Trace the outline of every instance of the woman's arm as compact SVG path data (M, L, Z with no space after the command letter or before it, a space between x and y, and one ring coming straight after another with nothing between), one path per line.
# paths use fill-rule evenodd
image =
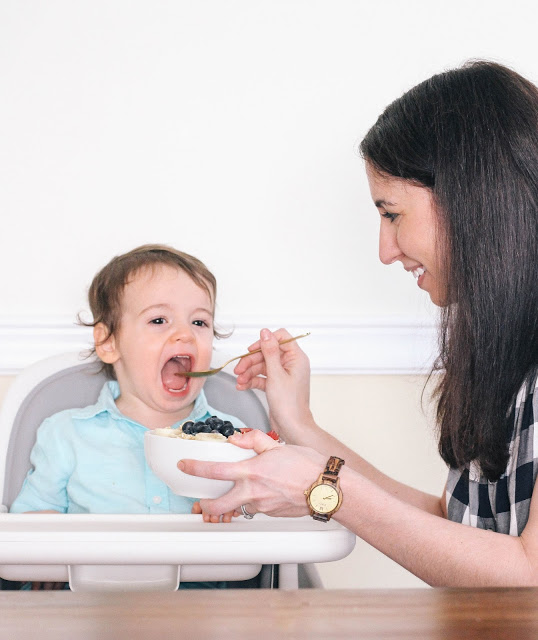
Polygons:
M283 328L273 334L268 329L262 329L260 341L250 346L251 350L261 348L262 352L242 359L235 368L239 390L254 388L264 390L269 404L271 424L286 442L315 449L326 456L335 455L344 459L347 467L353 469L394 496L432 514L442 516L445 512L444 502L437 497L418 490L390 478L316 424L309 408L310 370L308 357L295 342L280 345L279 342L292 336Z
M294 443L303 446L307 446L325 454L327 460L332 455L337 456L345 460L345 466L358 472L364 477L398 499L437 516L444 516L446 511L444 500L438 497L416 489L395 480L382 472L337 439L316 425L311 425L307 432L301 433L300 437L294 438Z
M342 505L333 518L386 555L431 585L460 587L497 586L538 586L538 500L533 497L528 524L521 536L516 537L478 529L449 521L406 502L345 465L340 472L343 497ZM233 489L219 499L200 501L204 512L220 514L246 504L249 512L259 511L273 516L297 517L309 514L304 492L318 477L327 462L325 455L308 448L280 444L256 430L242 436L233 436L236 445L257 450L258 456L240 463L221 463L187 460L178 463L181 470L194 475L235 481Z
M449 521L418 509L389 494L365 478L344 467L340 473L344 502L334 518L383 553L432 586L464 587L495 586L538 586L538 500L535 495L531 502L529 520L520 538L476 528Z
M515 537L474 528L446 520L445 501L413 489L391 479L316 425L308 408L309 377L307 359L295 343L279 346L278 341L290 336L282 330L273 334L262 331L262 340L251 348L262 347L262 353L245 359L237 366L238 388L259 388L267 391L273 427L291 444L281 447L257 432L235 437L237 445L255 448L260 455L251 460L233 465L184 461L181 468L190 473L223 479L233 479L236 483L231 492L216 501L203 501L204 510L222 513L246 503L250 512L257 510L276 516L302 516L308 513L304 491L316 480L330 455L338 455L347 461L340 474L344 501L333 518L429 584L449 586L511 586L538 585L538 498L532 499L529 520L521 536Z

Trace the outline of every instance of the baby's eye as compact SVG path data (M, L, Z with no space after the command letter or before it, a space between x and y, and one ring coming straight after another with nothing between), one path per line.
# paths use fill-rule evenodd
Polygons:
M204 327L202 326L208 327L209 325L206 321L202 320L194 320L193 323L195 326Z
M158 317L151 320L150 319L150 324L159 325L161 325L165 323L166 321L166 319L162 317Z
M384 218L388 219L391 223L394 222L399 215L400 214L391 213L389 212L385 212L381 214Z

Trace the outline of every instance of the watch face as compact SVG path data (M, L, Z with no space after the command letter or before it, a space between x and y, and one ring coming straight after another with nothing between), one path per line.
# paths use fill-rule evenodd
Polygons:
M332 512L337 507L339 500L338 492L334 486L325 484L321 484L314 487L310 494L309 498L310 504L314 511L324 514Z

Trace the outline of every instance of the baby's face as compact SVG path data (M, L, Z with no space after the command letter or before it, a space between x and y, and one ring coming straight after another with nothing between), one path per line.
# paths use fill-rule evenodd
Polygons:
M121 395L117 402L118 408L126 415L150 428L168 426L188 416L206 378L188 378L177 375L186 370L204 370L210 367L213 339L213 305L208 293L201 288L183 271L166 265L159 265L152 269L147 268L137 273L123 290L120 328L114 337L116 359L113 363L120 387Z

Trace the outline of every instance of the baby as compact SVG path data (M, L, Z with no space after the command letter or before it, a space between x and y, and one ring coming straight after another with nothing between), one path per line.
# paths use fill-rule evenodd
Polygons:
M246 427L241 421L209 406L202 388L206 379L181 376L185 371L209 369L214 337L219 335L214 326L216 279L204 264L194 257L163 245L144 245L113 259L95 276L88 293L93 319L94 350L110 380L104 386L95 405L63 411L45 420L38 430L31 456L32 468L10 510L14 513L34 511L69 513L176 513L202 512L196 498L176 495L149 469L144 456L144 435L147 430L175 426L187 420L200 421L214 415L240 428ZM233 513L223 515L223 521L230 521ZM212 516L211 520L216 523L220 518Z

